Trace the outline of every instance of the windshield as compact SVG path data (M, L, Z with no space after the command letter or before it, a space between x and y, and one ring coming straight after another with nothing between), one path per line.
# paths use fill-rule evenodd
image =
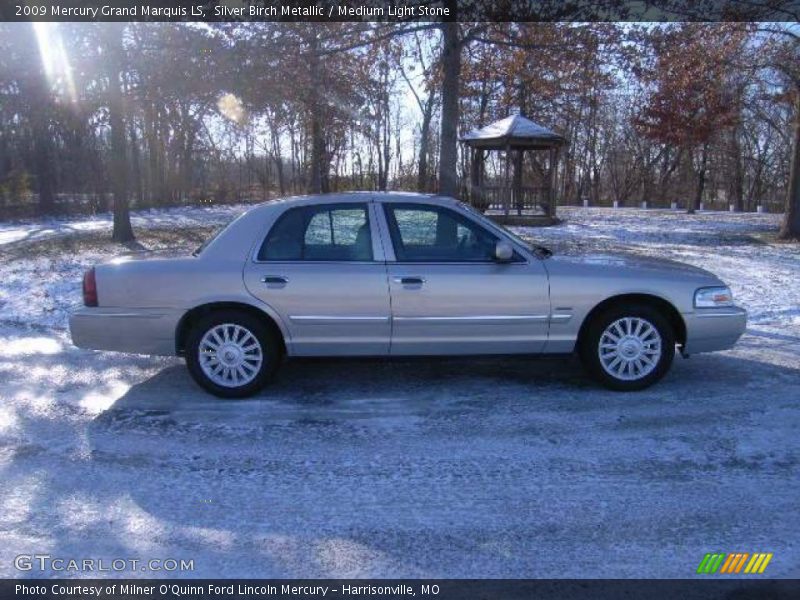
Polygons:
M549 249L541 245L527 241L507 227L491 219L473 207L463 202L459 202L459 205L476 217L483 223L495 228L502 230L506 235L522 246L545 256L550 256L554 253Z

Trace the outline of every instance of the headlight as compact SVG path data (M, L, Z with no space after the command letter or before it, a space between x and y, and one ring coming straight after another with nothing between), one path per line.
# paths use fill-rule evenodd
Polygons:
M699 308L729 307L733 305L733 297L729 287L708 287L699 289L695 292L694 301L694 307Z

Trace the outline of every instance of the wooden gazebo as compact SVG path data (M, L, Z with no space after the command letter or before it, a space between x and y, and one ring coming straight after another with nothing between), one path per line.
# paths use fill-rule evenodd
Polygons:
M555 175L561 147L566 144L566 138L518 114L508 117L466 134L460 139L470 150L470 174L467 198L474 207L500 220L519 221L528 218L555 218L557 200L556 195ZM525 151L548 151L547 169L540 173L540 185L524 185L523 174ZM488 185L485 179L485 164L487 151L501 151L505 153L505 166L501 182L497 176L494 183ZM513 178L509 175L513 158Z

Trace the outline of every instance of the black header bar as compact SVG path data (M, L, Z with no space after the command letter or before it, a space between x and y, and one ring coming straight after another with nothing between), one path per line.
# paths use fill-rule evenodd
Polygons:
M0 0L0 21L211 21L364 22L435 22L439 21L494 22L525 21L531 22L650 21L759 21L800 22L800 0L123 0Z
M399 598L421 600L608 600L612 599L683 600L783 600L796 599L800 590L800 580L778 580L699 578L684 580L362 580L279 580L141 579L136 580L86 579L38 580L34 579L0 580L0 598L55 600L92 598L96 600L208 600L212 599L265 600L329 600L360 599L381 600Z

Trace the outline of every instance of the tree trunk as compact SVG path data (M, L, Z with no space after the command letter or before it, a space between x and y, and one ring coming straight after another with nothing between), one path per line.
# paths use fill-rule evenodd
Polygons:
M114 201L113 226L112 239L117 242L129 242L135 240L130 220L128 196L127 149L126 139L125 120L123 114L124 106L121 87L122 55L124 51L122 44L122 27L108 27L107 43L109 51L108 96L109 120L111 144L111 185Z
M276 168L279 186L280 195L282 196L286 195L286 185L283 164L282 158L280 154L276 154L275 163L276 161Z
M730 158L732 163L733 176L731 183L731 202L734 206L737 212L744 212L744 177L741 146L739 136L739 126L731 128Z
M193 166L193 155L195 140L195 133L194 126L187 115L187 119L183 126L188 131L184 137L183 146L181 149L181 164L180 168L181 176L180 184L182 193L187 201L191 198Z
M279 187L280 195L283 196L286 194L286 185L283 162L281 154L280 133L279 129L274 120L270 120L270 132L273 151Z
M31 117L31 127L34 164L32 170L36 176L36 186L39 196L37 211L42 215L51 215L55 207L56 189L56 176L54 162L53 136L50 129L51 108L53 100L48 81L43 67L38 65L29 71L29 76L20 80L20 91L23 97L27 97L32 104ZM31 35L34 29L29 29Z
M136 206L141 207L144 203L144 192L142 178L140 153L137 130L132 119L129 124L131 151L132 170L136 197Z
M794 129L792 155L787 192L784 218L779 233L779 238L784 240L791 239L800 240L800 89L796 89L795 123Z
M388 181L390 176L391 158L391 118L388 92L385 92L384 99L384 110L385 112L383 126L383 158L384 162L383 169L384 179L382 183L381 191L386 191L388 187ZM384 85L388 87L388 79L384 81Z
M309 192L314 193L321 193L323 184L322 168L323 164L324 140L322 130L322 124L320 96L321 79L320 70L320 59L318 53L318 41L317 34L312 32L310 39L309 67L310 73L309 105L311 116L311 151Z
M417 186L417 190L423 193L427 191L428 183L428 156L429 140L430 120L427 114L423 116L421 128L418 167Z
M442 26L443 45L442 60L442 96L439 183L439 193L448 196L455 196L457 192L457 130L459 115L459 88L461 64L461 43L459 37L459 24L455 22L444 22Z
M702 199L704 191L705 185L707 165L708 145L706 142L702 148L700 169L698 175L698 183L695 196L690 203L687 209L687 214L694 214Z
M51 215L55 207L55 181L53 159L53 153L51 147L51 134L48 127L46 115L36 115L34 127L34 148L36 159L36 174L39 197L38 210L41 215Z
M155 109L151 102L147 102L143 111L144 135L147 148L147 189L148 205L153 206L158 202L159 180L159 170L160 166L158 152L159 141L157 134L157 127L155 121Z
M670 148L666 148L663 153L657 193L657 206L663 206L665 202L667 189L667 182L671 172L670 165ZM690 210L688 212L693 213L695 208L690 206Z

